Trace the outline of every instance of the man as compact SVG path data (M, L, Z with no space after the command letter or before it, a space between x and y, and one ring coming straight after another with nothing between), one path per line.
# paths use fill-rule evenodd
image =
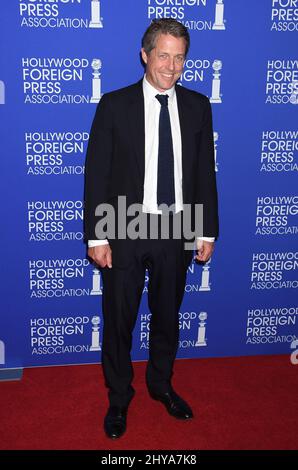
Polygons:
M173 389L171 382L173 367L178 345L179 329L178 314L184 292L187 268L192 258L192 251L185 251L184 238L132 239L109 238L99 240L96 231L96 225L100 218L95 215L96 206L108 202L118 211L118 196L126 196L127 206L136 203L142 204L143 212L156 217L158 225L163 215L159 207L174 204L175 214L181 213L185 205L203 204L203 236L197 242L197 260L203 262L210 258L218 232L217 196L214 166L214 150L211 109L208 99L203 95L176 85L182 71L189 45L189 35L187 29L180 23L172 19L161 19L153 21L144 34L141 53L146 69L144 78L138 83L104 95L97 109L90 135L86 163L85 208L85 236L88 241L88 255L101 269L103 280L103 305L104 325L102 355L103 370L108 388L110 405L104 421L104 428L108 438L119 438L126 431L126 418L129 404L134 395L132 384L133 373L130 355L132 336L143 288L145 269L149 272L148 300L151 313L149 349L149 357L146 373L147 386L151 397L163 403L168 413L177 418L186 420L194 417L191 408Z

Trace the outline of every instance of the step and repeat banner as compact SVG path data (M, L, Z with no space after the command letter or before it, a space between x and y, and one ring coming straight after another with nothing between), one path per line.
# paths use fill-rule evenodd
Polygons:
M298 0L1 0L0 110L1 116L1 279L0 368L6 368L101 362L102 323L102 281L100 271L87 260L82 231L84 163L90 128L96 107L104 93L138 81L144 73L139 54L143 32L153 18L170 17L178 19L188 27L191 35L191 46L180 84L207 95L212 103L217 177L220 201L220 235L213 258L204 265L190 264L184 298L180 313L180 358L291 353L298 343L297 313L298 269L298 188L297 181L298 159ZM147 303L147 277L135 331L132 355L134 361L147 359L150 315Z

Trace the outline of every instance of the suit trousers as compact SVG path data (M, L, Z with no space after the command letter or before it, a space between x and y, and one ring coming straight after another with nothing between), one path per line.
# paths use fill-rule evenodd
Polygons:
M138 239L134 242L134 248L129 265L121 268L116 266L102 268L103 286L103 312L104 320L102 354L102 362L104 374L109 393L110 404L116 406L127 406L134 395L134 390L132 386L133 370L131 359L132 335L135 324L144 287L145 273L146 268L149 274L148 293L148 303L151 314L149 341L149 356L146 372L146 383L150 392L161 393L171 390L171 379L173 372L173 365L177 352L179 340L179 309L183 298L189 257L184 250L183 239Z

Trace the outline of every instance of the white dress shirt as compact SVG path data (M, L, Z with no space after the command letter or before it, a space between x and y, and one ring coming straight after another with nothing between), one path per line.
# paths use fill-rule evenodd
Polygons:
M168 107L170 118L172 135L174 159L175 204L175 213L179 212L183 210L182 184L182 150L180 126L175 86L163 92L157 91L147 80L144 76L143 83L143 88L145 108L145 169L144 188L143 211L150 213L160 214L163 212L157 209L157 186L158 164L159 132L159 118L161 105L156 98L156 94L164 95L168 95Z
M144 106L145 112L145 170L144 185L143 212L150 213L161 214L157 207L157 187L159 132L159 118L161 105L156 98L157 94L169 95L168 104L171 125L174 159L175 204L175 213L180 212L183 208L182 181L182 149L180 125L175 86L165 92L161 92L154 88L148 81L145 74L143 81ZM105 244L108 244L108 240L88 240L88 246L92 247ZM198 244L201 245L203 240L211 242L215 240L213 237L200 237L201 243Z

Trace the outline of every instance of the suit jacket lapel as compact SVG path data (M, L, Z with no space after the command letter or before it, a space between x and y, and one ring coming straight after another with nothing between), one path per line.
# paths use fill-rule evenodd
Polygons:
M142 84L142 80L140 80L135 86L128 109L128 119L131 137L131 141L134 148L136 160L136 164L140 174L140 180L142 184L144 180L145 162L145 129L144 106L144 100Z
M191 167L189 164L188 157L191 153L189 147L191 141L188 137L191 128L193 124L191 121L191 112L190 108L185 101L185 97L183 95L183 88L179 85L175 86L176 91L178 111L180 124L181 137L182 157L182 181L183 199L184 203L186 200L185 195L185 191L187 187L187 182L190 175Z

